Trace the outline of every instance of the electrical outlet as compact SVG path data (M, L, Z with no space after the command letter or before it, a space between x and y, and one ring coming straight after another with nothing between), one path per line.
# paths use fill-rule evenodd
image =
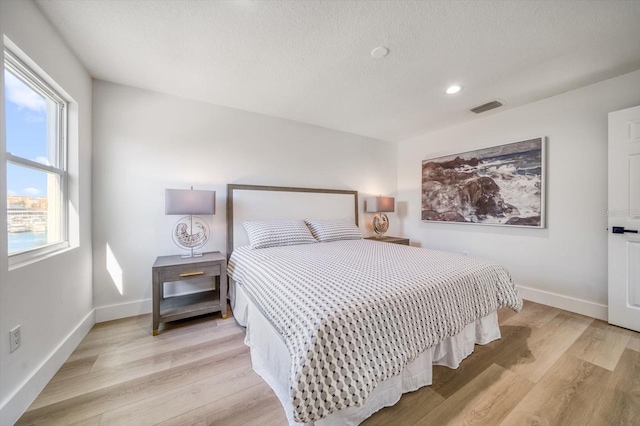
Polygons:
M19 325L10 331L10 352L13 352L20 347L21 343L21 326Z

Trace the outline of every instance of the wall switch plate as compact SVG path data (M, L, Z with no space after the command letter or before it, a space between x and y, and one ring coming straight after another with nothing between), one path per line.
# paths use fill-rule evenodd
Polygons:
M10 352L13 352L20 347L21 343L21 326L19 325L11 330L10 331Z

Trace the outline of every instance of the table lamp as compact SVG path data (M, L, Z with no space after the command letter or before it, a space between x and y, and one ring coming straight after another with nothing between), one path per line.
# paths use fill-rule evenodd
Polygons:
M385 212L394 212L395 199L392 197L384 197L381 196L377 197L371 197L366 199L366 206L365 211L369 213L376 213L373 220L373 227L378 238L383 238L387 230L388 230L389 222L388 218Z
M179 219L173 229L172 238L175 244L180 248L190 252L182 256L183 258L203 256L201 252L194 251L207 243L210 233L208 223L201 218L193 215L211 215L215 214L215 191L193 190L192 186L190 190L174 189L165 189L165 215L188 215Z

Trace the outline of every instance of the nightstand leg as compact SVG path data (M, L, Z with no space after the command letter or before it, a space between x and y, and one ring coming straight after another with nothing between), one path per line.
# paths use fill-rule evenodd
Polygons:
M227 296L228 288L227 290L228 283L227 279L226 270L223 269L219 278L220 288L220 295L221 313L222 319L227 319Z
M162 288L163 284L160 280L160 274L156 271L153 272L152 293L152 331L153 336L157 336L160 320L160 302L163 292Z

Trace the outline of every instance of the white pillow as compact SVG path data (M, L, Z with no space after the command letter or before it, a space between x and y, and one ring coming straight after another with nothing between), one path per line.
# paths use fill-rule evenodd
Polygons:
M310 229L314 237L321 242L326 242L342 240L362 239L363 236L360 230L351 218L343 218L341 219L317 220L305 220L305 222Z
M244 221L243 223L249 238L250 246L254 249L302 244L317 243L317 242L310 232L308 228L302 220L273 220L269 221Z

